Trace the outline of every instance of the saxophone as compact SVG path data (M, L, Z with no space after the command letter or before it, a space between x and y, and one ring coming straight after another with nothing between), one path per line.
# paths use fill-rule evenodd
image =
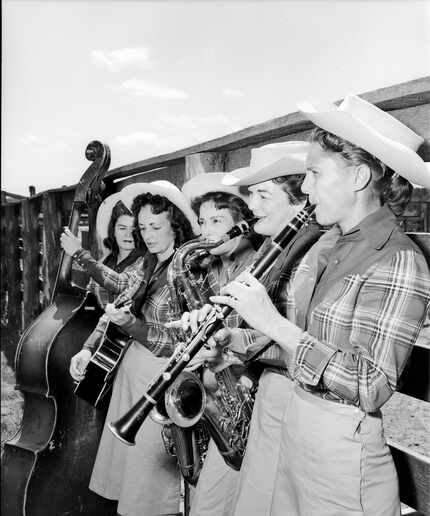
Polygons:
M239 470L245 450L256 390L256 384L241 377L239 382L229 366L215 374L215 381L212 389L206 387L198 373L186 371L181 374L167 391L164 398L164 408L170 419L176 425L184 429L201 425L207 430L217 446L226 463L235 470ZM203 297L201 287L204 280L204 271L209 265L210 255L209 250L220 245L220 241L213 243L195 240L183 245L176 253L169 268L167 282L170 291L171 303L170 317L173 321L179 319L184 311L201 308L208 300ZM221 241L225 241L237 235L236 226ZM249 232L249 224L237 227L241 234ZM204 456L207 446L206 441L206 448L201 451ZM179 335L179 340L183 340L183 335Z
M212 436L217 426L211 431L208 427L206 417L202 418L210 400L210 395L206 390L198 372L183 371L175 384L165 395L163 402L157 404L151 413L152 419L163 425L162 430L162 435L165 448L170 455L176 456L183 478L192 485L196 484L205 458L210 437L209 432ZM249 224L244 221L235 226L220 240L216 242L211 242L198 239L187 242L176 251L167 273L167 283L170 295L170 320L179 319L184 311L201 308L208 300L203 297L200 287L204 280L206 271L212 258L209 251L230 239L249 231ZM179 340L184 340L180 329L177 336ZM218 408L211 419L216 421Z

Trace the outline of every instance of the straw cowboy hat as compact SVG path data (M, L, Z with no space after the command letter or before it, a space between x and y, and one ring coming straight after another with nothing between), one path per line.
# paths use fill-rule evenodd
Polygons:
M264 182L277 177L296 174L305 174L305 161L309 146L308 142L300 141L291 141L270 144L257 148L251 150L251 157L250 166L237 169L231 172L224 180L224 184L239 186L242 185L251 185Z
M356 96L347 96L339 106L333 104L319 105L314 105L310 103L298 103L298 109L317 126L342 138L365 150L376 157L400 175L415 184L430 188L430 168L416 152L422 143L424 139L394 117L372 104Z
M181 211L189 221L192 227L193 232L197 235L200 234L200 228L197 221L197 218L190 206L189 202L185 196L175 185L168 181L164 180L159 180L148 183L135 183L128 185L121 190L121 198L127 207L132 205L134 198L141 194L149 193L166 197L171 202Z
M123 200L120 192L111 195L105 198L100 205L97 212L96 223L96 231L99 238L103 241L108 235L108 228L109 224L112 214L113 209L118 202L122 201L127 209L132 210L130 205L129 207ZM130 212L129 215L132 216L131 210Z
M246 202L248 202L248 196L241 192L239 190L238 186L233 185L229 186L228 184L224 183L224 179L230 176L232 173L218 172L213 172L209 173L205 173L194 176L183 185L182 190L183 193L190 202L195 198L210 192L223 192L235 195L241 198Z

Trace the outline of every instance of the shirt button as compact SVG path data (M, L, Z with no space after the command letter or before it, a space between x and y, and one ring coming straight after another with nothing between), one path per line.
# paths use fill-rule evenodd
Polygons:
M339 263L339 259L335 259L333 263L336 265Z

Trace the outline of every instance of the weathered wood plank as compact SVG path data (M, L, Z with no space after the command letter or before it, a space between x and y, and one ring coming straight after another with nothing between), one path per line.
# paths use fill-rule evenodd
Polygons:
M160 168L156 168L140 173L131 175L131 176L114 182L114 191L119 191L125 186L129 184L143 182L151 182L157 180L167 180L179 187L183 184L185 175L185 162L183 160L176 163Z
M59 241L62 230L62 214L63 206L61 202L59 204L56 194L45 192L42 198L43 230L43 255L42 259L43 291L43 306L46 307L50 302L59 264L60 252L60 246Z
M13 363L13 356L22 328L22 296L21 287L22 275L20 265L21 251L19 245L19 240L21 235L20 222L20 206L17 202L1 206L1 245L2 249L1 272L2 294L2 348L5 352L8 359L9 363Z
M388 441L399 478L400 492L401 501L416 510L426 515L430 514L429 480L430 476L430 459L427 457L391 441Z
M21 204L22 224L23 256L23 302L24 306L23 315L23 319L24 329L40 312L39 287L39 276L40 244L38 238L40 203L40 199L36 198L23 200Z

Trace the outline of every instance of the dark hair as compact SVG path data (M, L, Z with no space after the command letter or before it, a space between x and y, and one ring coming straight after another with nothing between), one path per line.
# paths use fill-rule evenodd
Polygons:
M152 194L148 192L137 196L134 198L132 206L132 211L135 218L136 227L140 210L145 206L150 204L152 213L159 214L163 212L167 212L169 220L175 235L175 248L179 247L184 243L195 237L190 222L180 209L175 206L172 202L165 197L157 194ZM135 238L141 247L146 248L139 230L137 228Z
M107 236L103 241L104 246L108 248L115 257L118 256L119 248L115 238L115 226L118 220L122 215L133 216L132 212L127 208L120 199L114 206L112 210L111 217L108 225ZM135 243L136 245L136 238Z
M198 217L201 205L206 202L213 202L217 210L224 209L228 209L231 214L235 224L242 220L248 221L253 218L253 214L244 200L236 195L226 192L217 191L213 192L209 192L192 200L191 207Z
M306 201L307 195L302 192L301 187L305 177L305 174L294 174L292 175L280 176L273 179L272 178L272 182L281 186L283 190L287 195L291 205L296 205L300 204L305 201Z
M349 165L353 165L357 166L363 164L367 165L370 169L372 174L370 185L374 196L380 201L381 205L387 205L395 215L401 215L409 202L413 189L412 184L406 179L396 173L376 157L365 150L331 133L320 128L315 128L310 137L310 142L317 143L325 151L337 154Z
M213 192L209 192L194 199L191 204L192 208L198 217L199 215L201 205L206 202L213 202L217 210L223 209L227 209L231 214L235 224L243 220L249 222L255 217L247 204L243 199L234 194L220 191L215 191ZM260 246L263 240L263 236L251 231L246 236L253 248L256 249Z

